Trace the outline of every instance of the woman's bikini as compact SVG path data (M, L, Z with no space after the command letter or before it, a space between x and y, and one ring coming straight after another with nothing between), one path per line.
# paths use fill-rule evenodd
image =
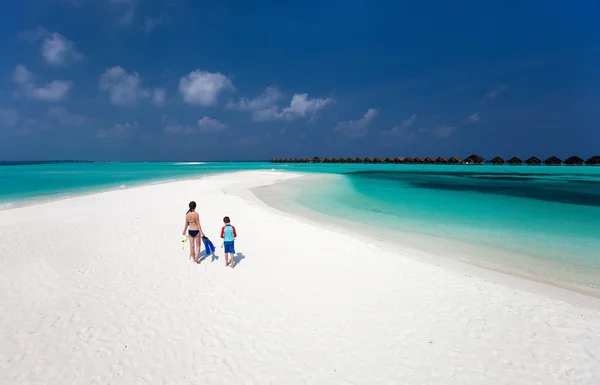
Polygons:
M193 239L194 238L199 234L199 230L193 230L189 229L188 231L189 237L190 235ZM189 226L196 223L195 219L192 221L188 220L188 226ZM193 211L192 213L194 213Z

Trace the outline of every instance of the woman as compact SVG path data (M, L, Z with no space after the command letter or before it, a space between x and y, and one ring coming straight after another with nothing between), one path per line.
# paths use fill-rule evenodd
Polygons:
M189 204L189 209L186 214L184 230L182 235L185 236L187 230L190 237L190 257L193 257L194 263L199 263L198 257L200 250L201 246L200 245L201 239L204 235L200 225L199 216L197 212L195 211L196 207L196 203L192 200Z

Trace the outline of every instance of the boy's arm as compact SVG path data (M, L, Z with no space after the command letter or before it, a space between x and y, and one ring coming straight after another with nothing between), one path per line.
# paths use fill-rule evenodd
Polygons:
M234 226L232 226L234 238L238 236L237 235L236 230Z
M222 227L222 229L220 237L223 238L224 238L224 231L225 227Z

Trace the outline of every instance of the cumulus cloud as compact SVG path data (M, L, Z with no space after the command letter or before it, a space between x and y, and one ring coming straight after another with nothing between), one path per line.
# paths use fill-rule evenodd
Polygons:
M72 61L76 61L81 60L82 54L77 51L74 42L68 40L62 35L58 33L52 33L44 38L42 45L41 51L44 58L48 64L57 66L64 65Z
M200 131L207 132L223 131L227 126L223 123L215 119L208 117L204 117L199 120L198 120L197 124L200 130Z
M19 123L20 119L18 112L16 110L8 108L0 108L0 128L11 128L15 126Z
M69 126L80 126L88 121L86 117L76 114L71 113L62 107L53 107L47 110L46 116L51 120L54 120L62 125Z
M414 123L417 119L417 118L416 114L412 114L410 117L402 121L399 125L395 126L391 129L386 131L384 131L384 134L395 136L403 136L410 135L409 129Z
M141 83L139 75L135 72L129 74L121 66L116 66L106 70L100 77L99 86L101 90L108 92L111 103L118 106L130 106L134 105L140 100L148 98L151 95L149 91L141 87Z
M192 105L213 106L217 104L218 98L223 91L234 88L233 84L229 78L219 72L213 73L200 70L196 70L181 78L179 84L179 90L185 102Z
M33 81L35 77L35 75L31 72L24 66L19 64L17 66L13 72L12 78L15 83L22 85L29 83Z
M72 81L66 81L54 80L39 86L26 87L26 95L31 98L45 101L54 102L60 101L66 98L67 94L72 87Z
M13 72L13 81L19 85L19 90L15 93L18 95L22 95L30 99L34 99L51 102L56 102L65 99L73 84L71 81L55 80L43 84L37 85L33 82L35 76L32 72L28 71L26 67L19 64Z
M155 90L154 91L151 102L155 105L161 107L165 105L165 101L166 93L164 89L159 88Z
M214 132L218 132L226 129L226 125L216 119L208 117L204 117L198 120L196 125L184 124L179 123L176 119L171 118L164 115L162 119L164 132L168 134L181 135L187 135L200 134Z
M333 102L333 99L329 98L317 98L309 99L307 93L301 94L294 94L289 106L282 109L280 109L276 106L261 110L257 110L253 112L253 119L256 121L269 121L280 120L289 121L304 118L313 118L321 110Z
M19 36L24 39L31 42L42 40L41 49L40 49L42 56L47 63L53 66L63 66L72 62L81 60L83 56L76 48L75 43L61 34L56 32L52 33L48 32L45 28L39 26L35 29L26 31L20 33Z
M500 94L505 91L508 87L507 83L499 86L498 87L489 93L484 97L484 101L486 100L490 100L494 99Z
M110 128L106 129L101 129L97 131L97 137L101 139L123 139L131 137L137 131L139 126L138 122L128 123L117 124Z
M255 111L266 110L275 107L279 101L283 98L283 94L275 87L267 87L265 91L253 98L242 97L238 102L234 102L230 101L227 106L228 108L243 111Z
M478 112L475 112L475 113L468 117L465 121L467 123L475 123L481 120L480 115Z
M374 108L370 108L364 115L361 119L355 121L349 120L351 121L340 122L334 129L341 132L345 135L351 138L358 138L364 136L366 133L368 128L371 124L378 114L378 109Z

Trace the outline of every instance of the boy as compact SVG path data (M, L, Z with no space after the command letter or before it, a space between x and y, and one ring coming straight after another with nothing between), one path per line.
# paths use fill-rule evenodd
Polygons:
M230 265L229 256L231 254L231 268L234 268L234 256L235 252L234 245L234 241L237 236L236 232L235 227L230 224L230 219L227 215L223 219L224 225L221 232L221 238L223 239L226 267Z

